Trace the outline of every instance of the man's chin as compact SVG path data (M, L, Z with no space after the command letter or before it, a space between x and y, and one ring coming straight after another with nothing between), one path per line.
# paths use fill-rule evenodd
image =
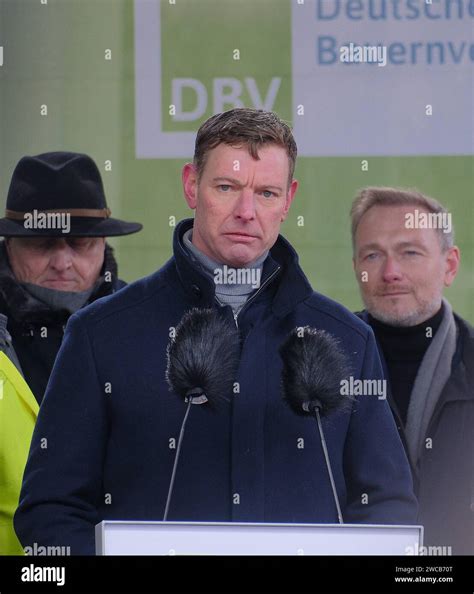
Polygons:
M373 318L385 324L396 327L409 327L418 325L430 318L437 312L427 308L394 308L390 309L377 307L370 304L366 304L366 308L367 310Z
M399 313L387 312L379 310L368 310L372 317L380 322L391 326L398 327L409 327L417 324L417 312L405 313Z

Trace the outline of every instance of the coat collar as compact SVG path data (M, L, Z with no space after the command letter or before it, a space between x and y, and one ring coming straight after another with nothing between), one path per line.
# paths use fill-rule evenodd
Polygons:
M279 270L272 279L271 286L276 281L278 285L272 301L272 311L279 318L283 317L299 303L311 295L313 291L309 282L298 263L298 257L295 251L288 241L279 235L264 264L262 282ZM189 297L201 306L210 307L214 304L215 288L213 280L201 270L199 266L191 259L183 243L183 234L193 226L194 219L185 219L176 226L173 239L173 251L177 272L182 286Z

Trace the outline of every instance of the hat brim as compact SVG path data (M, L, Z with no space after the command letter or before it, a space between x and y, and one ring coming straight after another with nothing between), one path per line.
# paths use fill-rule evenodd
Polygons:
M70 231L65 231L62 229L25 228L24 222L6 218L0 218L0 236L7 237L109 237L128 235L140 231L143 227L141 223L128 222L112 218L80 217L70 217Z

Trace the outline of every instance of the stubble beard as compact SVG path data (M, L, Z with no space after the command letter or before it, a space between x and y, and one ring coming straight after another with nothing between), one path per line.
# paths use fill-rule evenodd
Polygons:
M423 301L409 311L401 312L392 312L378 308L374 298L367 299L363 294L362 296L365 307L373 318L385 324L396 327L408 327L415 326L427 320L435 315L439 311L441 304L441 298L437 296L428 301Z

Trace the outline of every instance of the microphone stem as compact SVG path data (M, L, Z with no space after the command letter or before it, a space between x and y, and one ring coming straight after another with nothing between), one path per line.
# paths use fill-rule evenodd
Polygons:
M321 441L326 463L334 498L337 510L338 519L340 524L344 523L337 493L335 483L332 472L326 443L322 426L319 412L319 408L315 408L314 412L318 425Z
M163 521L167 521L167 518L173 490L176 472L182 443L183 440L185 427L186 423L192 403L193 397L190 395L188 398L188 404L184 418L182 424L179 436L175 458L170 483L166 504L164 514Z

